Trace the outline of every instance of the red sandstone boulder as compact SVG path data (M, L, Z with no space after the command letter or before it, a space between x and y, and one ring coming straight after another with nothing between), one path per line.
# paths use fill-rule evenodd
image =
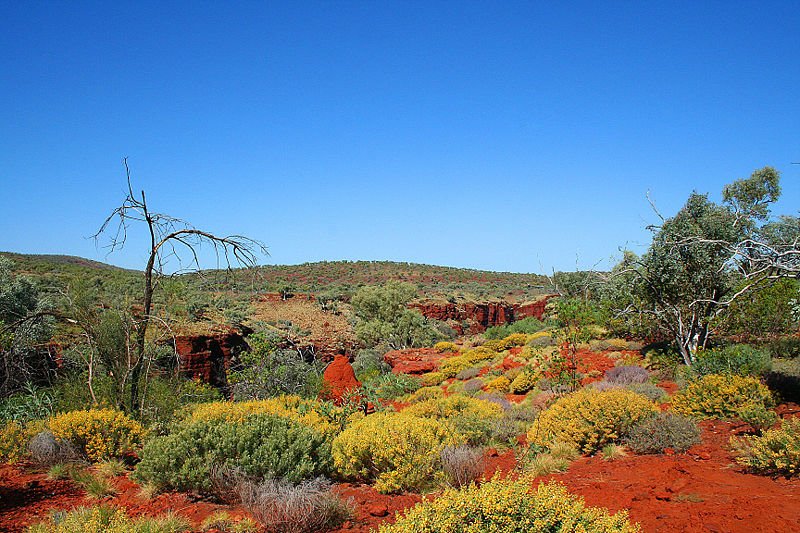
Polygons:
M340 401L345 394L350 391L356 390L362 385L356 378L354 371L347 356L341 355L336 355L333 360L326 368L323 374L324 389L323 396L327 399L335 401Z
M396 374L402 373L409 374L421 374L434 371L438 368L438 363L446 356L431 348L422 348L418 349L393 350L384 355L384 361L392 367L392 372Z

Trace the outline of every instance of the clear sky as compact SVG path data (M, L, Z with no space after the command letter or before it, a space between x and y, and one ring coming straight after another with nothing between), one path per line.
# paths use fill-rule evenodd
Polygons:
M784 196L775 211L797 214L800 197L800 147L800 5L797 1L541 2L77 2L0 0L0 251L74 254L141 269L145 250L139 241L109 258L88 238L125 193L121 158L128 155L136 188L145 188L152 207L219 233L242 233L265 241L272 255L263 262L281 264L340 259L392 260L524 272L586 268L617 253L621 245L640 250L650 239L644 227L655 220L645 195L649 191L662 213L673 215L693 189L718 197L723 185L767 164L782 170Z

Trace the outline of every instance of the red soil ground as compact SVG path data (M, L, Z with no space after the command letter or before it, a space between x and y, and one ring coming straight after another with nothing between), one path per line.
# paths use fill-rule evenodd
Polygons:
M171 493L161 494L149 499L141 495L140 487L125 476L116 477L113 482L118 494L98 501L86 497L86 493L71 481L49 481L45 474L33 470L26 464L20 465L0 465L0 533L20 533L25 531L28 526L47 519L51 511L66 510L81 506L91 506L99 503L114 505L125 509L130 516L160 516L170 511L187 518L199 532L199 526L208 516L219 510L227 510L232 517L239 518L248 515L241 508L194 500L189 495L181 493Z
M574 493L583 496L589 505L605 507L613 511L628 509L632 520L640 523L644 532L800 532L800 479L773 478L746 473L734 463L728 448L730 436L745 434L749 429L745 424L722 421L701 422L702 444L692 447L687 454L643 456L632 455L611 461L596 457L577 459L567 472L544 477L542 481L553 479L563 483ZM27 525L41 521L52 510L93 504L71 481L48 481L45 475L19 466L0 465L0 533L23 532ZM163 494L149 500L141 496L138 487L124 475L114 480L119 494L104 501L126 508L130 515L159 515L171 510L188 518L196 527L215 510L226 509L235 516L245 516L243 509L192 499L190 495L175 493ZM381 495L368 485L340 484L334 489L343 497L352 499L356 510L354 518L334 533L374 531L379 524L394 520L395 513L411 507L423 498L418 494ZM516 461L513 450L487 450L485 474L487 478L499 471L504 475L513 474ZM782 417L800 416L800 405L784 404L777 410ZM666 382L659 384L670 391L675 384Z

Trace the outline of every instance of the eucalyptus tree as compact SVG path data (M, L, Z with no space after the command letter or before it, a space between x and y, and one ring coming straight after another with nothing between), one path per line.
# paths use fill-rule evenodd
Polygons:
M619 315L651 323L674 340L686 364L692 363L698 350L707 346L716 320L734 301L766 286L777 279L800 276L800 254L798 244L797 217L788 216L770 221L770 207L780 196L779 173L770 166L752 172L749 178L738 180L724 187L721 204L711 201L706 194L692 193L676 215L651 228L654 234L649 250L641 258L628 251L612 272L605 294Z

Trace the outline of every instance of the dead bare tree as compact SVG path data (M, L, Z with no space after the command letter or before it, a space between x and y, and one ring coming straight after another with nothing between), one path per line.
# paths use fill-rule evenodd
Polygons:
M196 228L187 222L169 215L151 211L144 190L137 195L132 187L130 170L126 157L123 161L126 175L128 191L123 201L105 220L93 237L98 242L104 235L110 237L106 247L111 253L125 246L131 224L142 223L146 226L149 236L148 260L144 270L144 286L142 296L142 312L136 323L135 338L131 371L130 410L135 412L140 410L139 387L142 371L145 367L145 352L148 327L152 319L153 295L160 281L166 274L165 269L169 258L175 258L179 264L178 273L190 270L201 271L198 253L204 244L211 245L217 260L217 268L222 262L228 270L234 266L251 267L257 266L259 255L269 255L263 242L239 235L221 236ZM188 263L183 259L188 253L189 259Z

